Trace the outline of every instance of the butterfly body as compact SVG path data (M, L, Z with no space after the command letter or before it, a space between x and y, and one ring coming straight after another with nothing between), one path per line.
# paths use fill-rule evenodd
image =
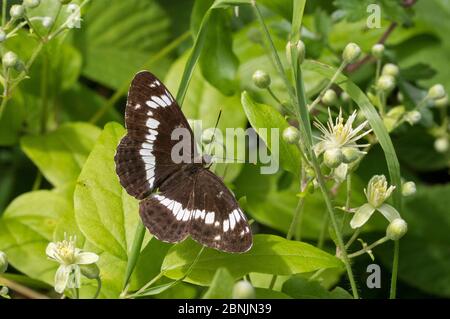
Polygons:
M154 236L160 240L173 243L181 241L190 236L203 245L227 252L245 252L252 247L252 235L246 218L233 195L220 178L206 168L211 164L211 157L198 155L191 128L175 100L164 85L151 73L144 71L137 74L133 80L129 91L125 115L127 134L119 144L115 158L117 174L122 185L130 195L141 200L139 212L144 224ZM178 141L173 139L172 133L177 129L184 129L190 146L181 151L182 162L174 161L172 151Z

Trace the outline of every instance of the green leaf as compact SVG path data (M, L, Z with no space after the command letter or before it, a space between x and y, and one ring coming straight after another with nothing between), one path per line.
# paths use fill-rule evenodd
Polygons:
M308 244L294 241L290 241L274 235L255 235L252 249L248 252L243 254L229 254L210 249L205 249L199 259L185 279L186 281L203 285L208 285L211 281L217 269L225 266L235 280L251 272L267 273L281 275L286 275L312 271L318 269L327 268L342 267L341 261L335 257ZM174 279L178 279L184 276L198 253L201 247L200 245L191 240L187 240L170 249L162 265L162 270L167 277Z
M204 295L202 299L231 299L232 297L233 288L235 280L227 270L226 268L218 268L212 280L211 284L209 288Z
M425 186L418 185L416 194L405 201L405 209L401 212L402 218L408 222L408 233L400 240L400 258L398 274L400 280L431 294L444 297L450 297L450 252L448 242L448 231L450 227L450 217L448 209L450 205L450 185ZM379 254L383 263L390 267L392 258L392 245L378 247L374 252Z
M255 288L256 298L257 299L292 299L290 296L282 292L274 290L263 288Z
M96 140L101 131L91 124L81 123L75 123L65 124L53 132L40 136L26 136L21 139L21 148L40 170L47 180L51 182L54 186L61 186L76 180L86 159Z
M78 225L86 238L96 246L122 260L127 260L127 253L132 244L136 224L139 220L138 207L138 201L126 193L119 182L115 170L114 157L117 145L126 131L119 124L111 123L106 125L84 166L78 179L74 197L75 216Z
M351 295L343 289L339 287L335 288L333 291L329 291L325 288L319 284L319 282L311 280L301 276L294 276L283 284L282 292L294 298L299 299L353 299Z
M84 60L83 75L93 80L113 88L118 88L132 77L150 57L164 47L169 37L169 19L156 1L151 0L147 1L133 0L121 1L97 0L91 2L84 18L83 26L76 35L77 45L83 54ZM163 73L167 65L167 60L159 62L151 68L154 73Z
M46 247L49 242L53 240L53 232L61 216L66 212L70 212L73 209L69 200L53 191L42 190L23 194L15 199L6 209L0 221L0 250L6 253L11 264L21 272L32 278L37 279L50 284L53 284L54 275L58 264L48 259L45 252Z
M233 45L232 40L232 35L227 12L223 10L215 10L210 14L210 19L207 25L207 32L205 36L205 41L199 61L202 72L205 78L215 87L225 95L233 95L236 90L236 76L239 62L232 49Z
M286 170L298 176L301 162L300 152L297 146L288 144L282 137L283 130L289 126L287 122L279 112L272 107L264 104L256 103L247 92L243 92L242 95L241 100L244 110L251 125L264 141L272 153L272 158L276 159L279 158L279 164ZM272 134L271 129L278 129L278 136L279 154L272 146ZM267 130L267 134L260 134L263 128Z
M336 84L348 94L358 106L365 117L368 121L376 136L384 152L392 184L396 186L396 189L393 194L394 205L401 210L402 205L401 182L400 167L397 156L390 137L382 121L375 108L361 89L345 76L341 74L338 77ZM302 67L307 70L314 71L331 80L336 71L334 68L318 62L308 60L303 63Z

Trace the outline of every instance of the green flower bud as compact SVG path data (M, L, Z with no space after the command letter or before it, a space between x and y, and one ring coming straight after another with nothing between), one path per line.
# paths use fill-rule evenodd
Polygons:
M35 8L39 6L41 1L42 0L24 0L23 3L24 6L28 8Z
M351 163L355 161L360 157L360 153L361 153L357 148L353 147L344 147L343 149L342 147L343 161L343 162L347 164Z
M350 102L351 100L351 98L347 92L343 91L342 92L340 95L341 100L346 103Z
M404 99L404 97L402 93L403 92L398 91L397 96L397 100L401 103L403 103Z
M7 37L7 35L5 31L1 28L0 29L0 43L5 41Z
M42 19L42 23L43 27L48 28L49 28L53 25L54 21L52 17L45 17Z
M72 0L59 0L59 2L63 5L70 3Z
M14 52L10 51L8 51L3 55L2 60L3 65L7 68L11 68L16 66L18 62L18 57Z
M396 84L395 79L393 76L384 74L380 76L376 84L378 90L386 92L388 92L394 89Z
M406 121L412 125L416 124L417 123L421 120L422 116L420 112L415 110L412 111L408 112L407 112L404 117Z
M337 102L337 95L335 91L331 89L328 89L325 93L322 98L322 102L326 105L331 106L336 104Z
M437 85L434 85L429 89L427 97L434 100L438 100L444 98L446 95L445 89L444 89L443 85L439 84L435 84Z
M0 288L0 297L7 298L9 299L8 294L9 294L9 290L8 287L4 286Z
M253 81L258 88L264 89L269 87L271 83L271 80L270 75L265 72L261 70L257 70L253 75Z
M312 167L308 166L305 169L305 173L308 178L314 178L316 176L315 171Z
M416 186L414 182L410 181L406 182L402 185L402 195L405 196L410 196L416 193Z
M305 46L303 41L299 40L297 43L296 47L298 54L298 60L300 65L302 64L305 58L305 53L306 51Z
M203 131L201 137L202 143L207 144L211 143L213 141L214 131L213 129L208 129Z
M18 19L23 17L25 12L24 7L21 5L12 5L10 9L10 16L14 19Z
M447 137L440 137L435 140L434 145L435 150L440 153L445 153L448 151L449 147L449 142Z
M402 219L400 218L396 218L391 222L387 228L386 233L386 235L389 239L394 240L398 240L403 237L406 233L408 229L407 223Z
M243 280L241 280L234 285L232 294L232 298L235 299L253 299L256 297L255 294L255 290L253 286L247 281Z
M351 63L355 62L359 57L361 54L361 50L359 46L357 44L353 43L349 43L344 49L342 56L343 61L348 64Z
M344 156L340 148L333 148L325 151L323 157L324 162L327 167L331 168L335 168L339 166L343 161L344 160Z
M371 51L373 56L378 59L382 58L385 48L383 44L376 44L372 47Z
M80 270L82 275L89 279L95 279L99 277L100 271L99 266L98 268L97 264L88 264L86 265L80 265Z
M6 272L6 271L8 267L8 260L6 254L4 252L0 251L0 274Z
M399 69L397 65L390 63L388 63L384 65L382 71L382 75L389 75L395 78L396 77L397 77L399 73Z
M447 106L449 103L448 95L446 93L446 96L442 98L435 100L434 101L434 105L437 107L442 107L442 108Z
M298 129L292 126L289 126L283 130L283 140L290 144L294 144L298 142L300 137L300 133L299 133Z

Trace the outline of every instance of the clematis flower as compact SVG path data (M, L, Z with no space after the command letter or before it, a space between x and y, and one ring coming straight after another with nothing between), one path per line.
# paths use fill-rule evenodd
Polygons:
M46 253L49 258L59 263L60 265L55 275L55 291L62 294L66 288L79 288L80 286L81 276L80 265L87 265L96 263L100 257L96 254L91 252L84 252L75 246L76 242L76 236L67 237L65 234L65 239L60 242L50 242L46 249Z
M355 229L360 227L367 222L375 211L381 212L386 219L390 222L400 217L400 215L394 207L385 203L395 189L395 186L388 186L388 185L385 175L375 175L369 181L367 189L364 189L365 194L368 202L357 209L350 223L350 226Z
M368 146L368 144L357 144L356 142L363 137L371 132L372 130L363 131L369 121L365 121L355 128L353 128L353 124L356 119L357 115L356 111L345 121L342 115L342 109L340 109L338 117L333 121L330 109L328 109L329 114L329 118L326 126L318 121L314 121L314 125L321 131L322 135L317 137L320 141L314 146L314 150L317 156L324 154L324 163L331 168L336 168L342 163L350 163L356 160L358 156L366 153L359 149Z

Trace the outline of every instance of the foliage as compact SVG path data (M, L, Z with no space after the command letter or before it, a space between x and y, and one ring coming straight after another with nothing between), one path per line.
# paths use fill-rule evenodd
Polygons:
M53 297L58 264L46 257L46 246L72 235L78 248L98 255L99 276L83 276L80 289L65 289L66 298L232 298L236 283L243 280L251 282L256 298L300 298L344 299L356 297L387 297L386 291L373 294L361 278L369 263L381 264L383 280L390 283L390 297L450 297L450 256L448 248L449 154L448 94L450 85L448 71L450 5L445 0L415 1L309 1L189 0L185 1L137 0L73 0L64 5L58 0L40 0L37 7L25 7L25 17L11 18L10 7L23 1L3 1L0 41L2 97L0 107L0 251L6 254L10 267L0 276ZM279 169L275 174L261 175L262 162L216 163L211 168L235 194L251 223L254 245L248 253L230 254L203 247L191 239L175 244L162 243L147 232L143 236L137 200L126 193L116 176L114 158L117 145L125 133L123 115L126 93L134 73L147 68L164 82L177 99L189 121L202 120L203 129L214 127L219 111L223 111L217 129L236 128L253 130L259 137L258 144L276 158ZM409 230L401 240L390 241L385 232L394 216L405 220ZM368 201L375 212L365 224L352 230L350 220ZM378 4L382 14L379 28L367 28L368 4ZM364 52L352 64L342 60L342 52L355 48L353 41ZM258 69L271 79L262 86L251 78ZM340 135L350 121L350 135L360 125L356 140ZM401 193L405 181L415 181L417 192ZM385 184L367 185L372 176L386 174ZM299 133L293 140L282 135L288 127ZM384 44L381 58L372 50L375 43ZM0 297L22 297L15 290ZM332 99L323 98L329 89L336 93ZM442 88L445 96L433 97ZM275 140L271 129L279 129Z

